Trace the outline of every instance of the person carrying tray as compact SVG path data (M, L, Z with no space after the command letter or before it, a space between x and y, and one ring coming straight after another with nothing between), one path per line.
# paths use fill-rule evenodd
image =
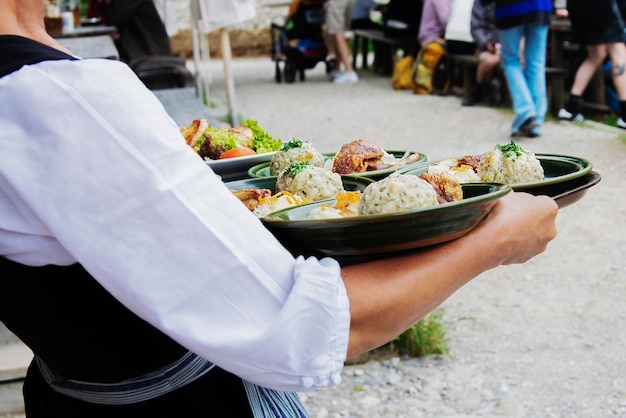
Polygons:
M556 234L557 205L551 198L512 192L500 199L484 220L468 234L449 243L366 263L342 266L332 258L293 257L237 198L185 142L179 130L152 93L122 61L77 58L45 32L41 0L5 0L0 18L0 146L2 150L0 169L0 263L2 270L0 320L35 353L23 386L27 417L109 417L166 416L207 417L218 412L227 416L307 416L295 392L315 390L340 384L343 361L386 343L418 321L480 273L504 264L522 263L544 251Z

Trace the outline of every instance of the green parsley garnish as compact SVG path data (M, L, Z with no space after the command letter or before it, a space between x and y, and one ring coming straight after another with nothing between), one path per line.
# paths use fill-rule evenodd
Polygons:
M294 162L289 165L285 170L285 174L294 177L310 165L311 164L307 161L304 161L300 162Z
M283 150L287 150L297 148L302 148L303 146L303 141L299 140L294 138L290 141L284 144L283 146Z
M493 148L500 150L503 154L505 158L512 158L520 156L529 152L524 149L515 143L511 139L511 142L505 145L497 145Z

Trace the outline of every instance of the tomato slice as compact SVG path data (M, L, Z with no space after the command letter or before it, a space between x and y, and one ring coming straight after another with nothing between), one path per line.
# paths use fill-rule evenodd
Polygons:
M222 159L238 157L251 155L255 155L256 153L252 148L242 146L225 151L220 157L220 159Z

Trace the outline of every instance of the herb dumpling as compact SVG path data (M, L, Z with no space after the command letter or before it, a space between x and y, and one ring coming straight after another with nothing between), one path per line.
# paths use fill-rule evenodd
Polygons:
M532 182L544 179L544 172L541 164L534 154L511 141L508 145L497 145L489 152L484 154L480 160L477 168L477 172L483 182L492 182L508 184L514 184Z
M309 141L305 141L294 139L282 145L284 146L275 153L270 162L270 176L276 176L293 162L308 162L313 166L324 167L324 157Z
M306 162L300 162L292 163L278 175L276 183L276 192L286 191L309 202L333 198L339 193L344 191L342 179L340 175L332 172L322 167L318 167Z
M368 185L363 192L359 204L359 215L380 214L422 208L439 204L437 193L431 184L418 176L410 174L406 174L392 173L392 174L374 183Z

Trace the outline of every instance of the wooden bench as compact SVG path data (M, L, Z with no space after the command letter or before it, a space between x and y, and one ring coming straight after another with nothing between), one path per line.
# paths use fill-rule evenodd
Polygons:
M548 106L549 112L556 116L558 112L564 105L564 98L565 94L564 83L564 79L566 75L566 70L561 68L546 67L546 82ZM468 95L475 83L476 77L476 71L478 64L478 57L474 54L451 54L450 57L451 62L461 67L463 82L463 91L464 97ZM505 78L502 70L501 70L503 82ZM507 84L504 81L503 88Z
M357 69L357 58L361 53L362 64L361 68L366 69L369 67L368 61L369 45L369 41L378 42L389 46L389 48L384 48L385 54L390 54L386 56L374 56L373 70L377 72L381 72L387 75L391 75L393 68L384 68L390 66L392 67L399 50L403 51L405 55L416 55L418 43L416 38L390 38L385 36L383 29L358 29L353 31L353 66Z

